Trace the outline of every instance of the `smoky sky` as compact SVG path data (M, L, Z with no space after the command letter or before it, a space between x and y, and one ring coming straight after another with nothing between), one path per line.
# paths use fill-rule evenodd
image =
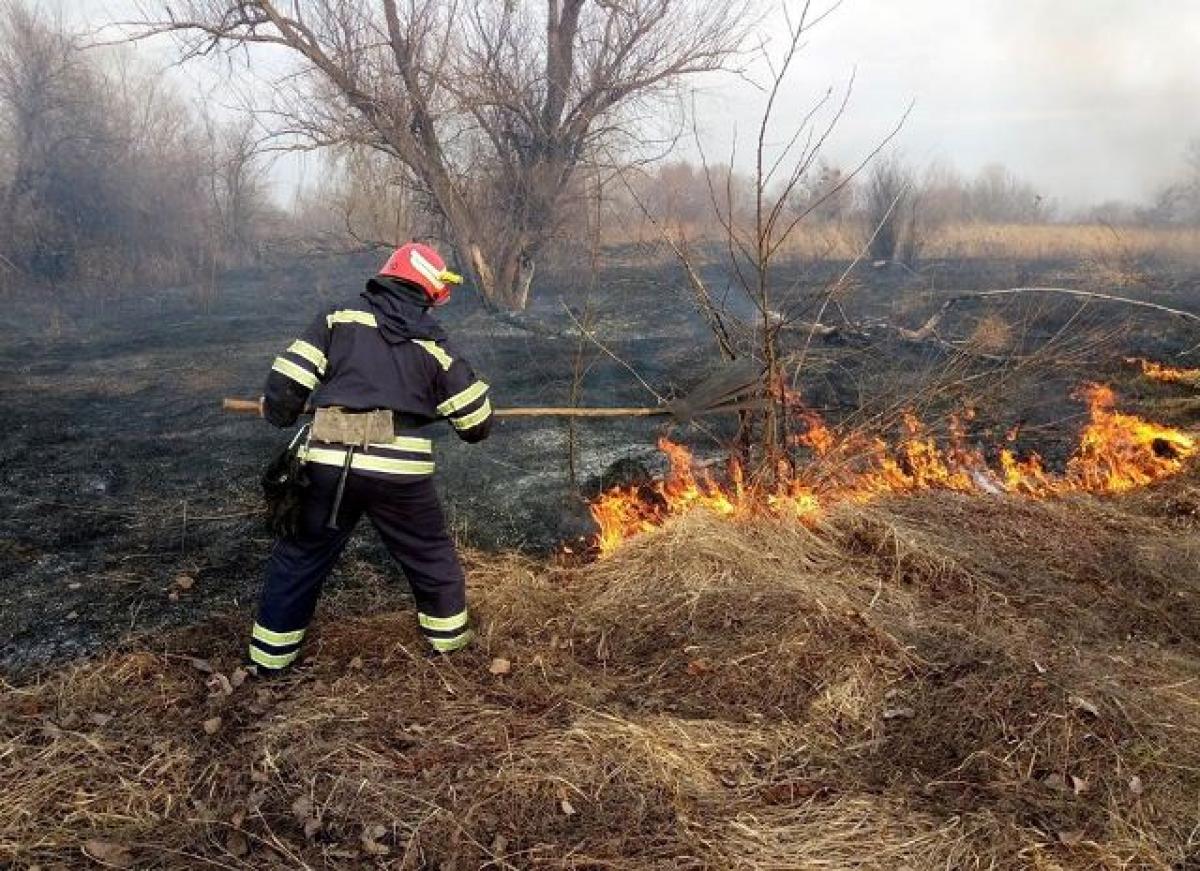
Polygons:
M969 174L990 163L1002 163L1069 208L1117 198L1143 201L1182 172L1184 148L1200 130L1200 0L846 0L808 36L783 92L771 141L780 141L827 87L843 88L853 72L855 83L849 108L830 141L826 155L834 162L849 165L879 142L911 102L913 109L894 145L917 166L940 161ZM763 95L756 87L724 74L699 80L694 101L701 144L716 159L726 159L736 132L739 164L746 165ZM135 0L58 0L68 17L94 24L129 17ZM282 191L315 174L312 161L280 161L276 171ZM782 32L780 5L767 5L765 34ZM140 45L137 52L165 60L169 45ZM677 156L694 157L696 148L687 135L675 149ZM746 73L753 81L765 79L764 63L752 60ZM194 68L183 80L192 87L206 76ZM781 50L777 38L767 51ZM794 14L802 3L787 3Z
M793 118L829 85L843 86L853 71L856 79L851 104L828 149L831 157L846 164L878 142L911 101L914 108L895 144L912 163L949 162L968 174L989 163L1002 163L1069 207L1116 198L1143 200L1182 171L1186 143L1200 132L1200 0L848 0L810 33L785 91L793 111L780 113L775 139L782 138ZM716 87L706 82L702 110L705 150L729 146L729 128L737 124L739 142L749 143L762 95L746 85ZM750 71L762 78L761 63Z

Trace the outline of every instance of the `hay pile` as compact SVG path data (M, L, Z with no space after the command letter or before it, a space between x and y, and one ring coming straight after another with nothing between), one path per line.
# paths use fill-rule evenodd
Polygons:
M936 493L843 512L816 530L688 516L593 565L574 567L492 557L477 559L471 575L481 642L448 660L426 657L409 613L350 620L325 613L298 674L276 683L238 683L244 621L233 619L172 641L168 650L118 653L0 694L0 860L24 866L269 867L518 868L1193 868L1200 858L1200 489L1194 477L1117 501L1036 502Z

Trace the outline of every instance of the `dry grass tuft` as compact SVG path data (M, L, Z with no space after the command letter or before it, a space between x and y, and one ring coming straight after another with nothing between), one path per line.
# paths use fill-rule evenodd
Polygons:
M80 866L86 854L141 867L222 867L567 868L1186 868L1200 860L1200 488L1194 476L1118 500L1041 502L937 493L844 509L817 530L773 523L735 524L700 514L688 515L593 565L574 567L507 557L476 557L471 579L481 643L449 659L428 658L409 613L323 619L297 674L278 682L238 684L239 619L169 641L164 652L120 652L0 693L0 863ZM488 670L497 656L512 662L508 674Z
M978 319L967 340L968 346L977 353L997 355L1012 351L1015 341L1015 334L1013 328L1005 318L995 313L988 313Z

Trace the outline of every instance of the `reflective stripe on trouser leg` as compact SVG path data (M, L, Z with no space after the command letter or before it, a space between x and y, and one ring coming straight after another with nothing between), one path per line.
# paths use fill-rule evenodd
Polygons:
M372 481L372 498L367 500L366 510L389 552L400 565L412 589L423 633L435 651L448 652L465 646L471 639L466 600L465 579L454 545L448 534L443 513L432 481L425 479L408 482Z
M277 632L267 629L256 622L253 628L248 653L251 662L265 670L277 670L285 668L293 662L299 654L300 644L305 633L304 629L295 630L288 632Z
M468 611L465 609L458 613L447 617L436 617L418 611L418 623L429 644L438 652L451 652L466 646L473 639L473 632L470 627Z

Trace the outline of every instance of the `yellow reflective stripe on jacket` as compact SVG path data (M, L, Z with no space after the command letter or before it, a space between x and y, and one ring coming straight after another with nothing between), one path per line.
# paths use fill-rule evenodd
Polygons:
M323 374L327 364L327 359L325 354L319 349L313 345L303 340L296 340L288 347L287 351L295 354L309 361L316 367L318 374Z
M413 342L423 348L436 359L441 366L443 370L449 370L453 362L453 358L433 340L414 339Z
M490 389L488 384L480 380L459 393L454 395L437 406L436 410L439 415L446 416L469 406Z
M252 632L253 638L274 646L280 646L298 643L303 639L306 630L302 629L286 632L275 632L255 623Z
M276 357L271 369L280 373L310 390L315 388L319 382L319 378L314 374L304 369L298 365L282 357Z
M451 422L456 429L463 430L469 429L481 423L491 415L492 411L490 400L485 399L484 404L476 411L463 416L450 418Z
M427 640L434 649L439 652L451 652L459 649L467 645L473 638L473 631L468 629L464 632L451 638L446 639L430 637L427 636Z
M431 616L418 612L418 622L421 627L437 631L451 631L465 627L469 619L468 611L464 610L458 614L444 618Z
M344 323L351 323L374 327L378 326L376 316L372 313L349 309L345 310L338 310L326 316L327 324L331 329L335 324Z
M432 454L432 440L423 438L398 436L392 442L370 443L370 447L399 449L419 453L428 453Z
M298 657L299 650L288 653L276 655L267 653L252 644L249 647L249 657L253 663L272 669L282 668L290 664Z
M431 461L419 461L354 453L351 463L351 469L396 474L424 475L433 474L436 465ZM340 467L345 463L346 452L342 450L309 447L300 455L303 461Z

